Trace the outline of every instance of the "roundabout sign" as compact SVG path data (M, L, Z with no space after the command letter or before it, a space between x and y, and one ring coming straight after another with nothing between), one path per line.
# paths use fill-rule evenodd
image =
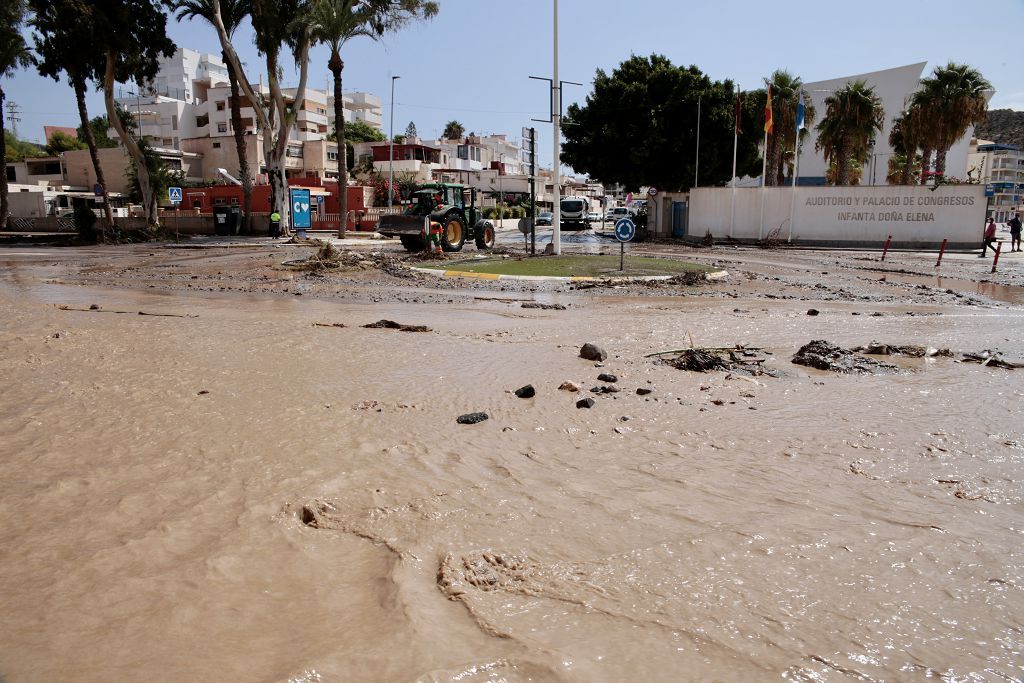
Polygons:
M621 242L629 242L635 237L636 229L634 222L628 218L622 218L615 222L614 230L616 238Z

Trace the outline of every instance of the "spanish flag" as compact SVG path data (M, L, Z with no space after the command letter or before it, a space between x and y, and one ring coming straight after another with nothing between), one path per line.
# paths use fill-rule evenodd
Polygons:
M772 101L771 85L769 82L767 90L767 96L765 110L765 117L764 130L766 134L771 133L773 126Z

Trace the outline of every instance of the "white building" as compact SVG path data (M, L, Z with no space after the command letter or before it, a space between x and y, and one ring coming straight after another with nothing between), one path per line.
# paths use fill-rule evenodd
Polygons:
M1019 146L1012 144L1001 144L983 140L973 140L967 162L967 174L970 179L977 180L985 185L988 210L997 222L1003 223L1010 219L1015 212L1024 212L1024 153Z
M886 185L886 177L889 159L895 154L887 142L895 119L906 109L912 95L919 87L927 62L921 62L905 66L862 74L806 83L803 85L816 109L817 119L808 129L808 133L800 146L798 184L803 185L824 185L827 167L823 154L815 150L817 135L815 127L825 115L826 110L825 99L834 92L857 80L863 80L874 89L881 100L885 111L883 130L876 136L872 154L862 172L861 185ZM968 150L974 130L972 126L948 151L946 165L948 174L962 178L967 167ZM990 92L986 95L990 98L994 93Z

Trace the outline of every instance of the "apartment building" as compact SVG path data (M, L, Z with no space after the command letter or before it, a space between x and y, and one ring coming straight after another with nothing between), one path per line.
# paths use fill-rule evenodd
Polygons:
M1024 153L1018 145L997 143L984 140L973 140L967 160L967 174L970 179L978 180L985 184L989 212L998 223L1006 222L1017 212L1024 212Z

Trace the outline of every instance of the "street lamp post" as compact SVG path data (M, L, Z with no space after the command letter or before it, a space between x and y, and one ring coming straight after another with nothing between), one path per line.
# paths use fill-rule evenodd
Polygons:
M503 203L502 180L504 154L499 152L498 182L499 188L498 221L499 221L498 225L501 225L500 221L504 219L503 210Z
M554 13L553 18L553 76L552 89L553 93L552 114L554 148L553 165L553 198L552 221L553 231L551 244L553 254L558 256L561 252L560 235L560 222L561 218L560 203L560 130L561 97L558 67L558 0L553 0Z
M401 76L391 76L391 83L390 139L389 148L389 172L388 195L388 213L391 213L393 201L393 160L394 138L394 94L395 82Z

